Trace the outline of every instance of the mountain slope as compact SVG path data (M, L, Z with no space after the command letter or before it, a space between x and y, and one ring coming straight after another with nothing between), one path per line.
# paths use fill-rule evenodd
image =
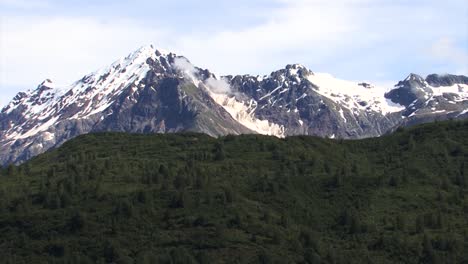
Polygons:
M411 125L431 121L438 118L445 119L467 118L468 102L468 79L466 76L446 75L438 75L434 74L430 75L425 79L415 74L410 74L404 81L400 81L393 90L388 93L387 97L394 102L405 105L405 111L402 113L405 118L403 125Z
M256 107L255 115L262 119L270 120L285 127L285 135L297 135L302 134L326 137L355 138L378 136L382 134L398 122L397 115L393 118L392 113L402 111L404 107L391 103L384 97L385 90L368 84L361 84L335 79L330 75L314 73L300 65L289 65L285 68L262 78L250 76L236 76L231 79L232 86L236 89L254 100Z
M45 80L34 90L19 93L0 113L0 164L18 163L59 145L76 136L90 132L113 131L144 133L160 133L186 131L202 132L212 136L232 134L256 133L281 137L292 135L313 135L336 138L359 138L380 136L401 126L452 118L461 119L468 117L468 82L466 76L444 75L430 75L425 79L413 73L390 90L367 83L339 80L328 74L315 73L300 64L288 65L284 68L262 77L246 75L217 77L209 71L195 67L185 58L168 52L157 50L152 46L146 46L104 68L87 75L68 87L56 87L51 80Z
M38 156L18 167L12 166L0 172L0 248L3 263L282 263L463 263L468 261L467 244L468 191L467 187L468 141L468 122L451 121L420 125L410 129L400 129L392 135L362 140L334 140L303 136L280 138L257 135L230 136L215 138L200 134L175 134L141 135L121 133L105 133L82 135L54 150Z
M175 66L174 61L182 58L170 53L162 53L150 46L142 48L128 56L113 63L110 67L106 67L84 77L69 87L63 88L54 88L50 80L46 80L35 90L18 94L10 104L5 107L0 115L0 143L1 147L0 160L2 164L25 160L55 146L59 145L75 136L93 131L119 131L145 133L154 132L160 133L184 131L188 130L215 135L234 133L253 133L252 131L239 124L220 106L207 95L207 91L198 89L193 82L186 80L184 73Z

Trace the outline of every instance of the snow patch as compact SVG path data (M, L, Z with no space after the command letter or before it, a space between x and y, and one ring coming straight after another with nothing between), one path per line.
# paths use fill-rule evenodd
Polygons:
M468 85L462 84L454 84L456 85L448 86L443 86L437 87L429 86L433 92L433 96L442 96L445 94L455 94L459 97L454 101L463 101L468 100Z
M466 109L464 110L457 115L457 117L465 114L468 113L468 109Z
M253 100L249 101L248 106L243 102L237 100L235 96L224 93L214 92L220 90L215 87L211 86L216 83L210 82L206 84L207 91L210 96L216 103L220 105L238 122L251 130L256 132L260 134L269 135L280 137L285 137L285 131L284 127L266 120L261 120L256 118L254 114L257 106L257 102Z
M270 92L258 99L260 100L260 101L268 97L269 97L274 93L279 90L282 86L281 85L277 87Z
M341 108L340 107L339 113L341 117L344 121L346 123L347 123L347 119L345 118L343 109Z
M402 111L406 108L401 105L393 103L384 96L389 89L372 85L371 89L358 84L363 82L354 82L342 80L333 77L332 75L324 73L316 73L307 76L308 80L319 87L316 92L349 109L355 111L359 110L363 111L370 110L384 114Z
M9 138L20 139L24 139L32 136L38 134L36 133L42 132L47 130L56 123L56 122L60 117L61 116L57 116L55 117L50 119L46 122L39 125L37 125L25 133L17 135L15 136L17 137L11 137Z
M174 61L173 66L177 69L179 70L187 77L198 87L200 80L197 80L199 79L195 77L196 70L195 66L190 63L187 59L183 57L178 57L180 58L175 58Z
M55 136L54 134L46 131L46 133L45 131L42 135L43 140L46 141L50 141L54 140Z
M261 120L255 117L254 114L256 107L256 103L252 103L248 106L243 103L236 100L235 96L230 97L226 94L217 94L209 91L210 96L212 97L214 101L220 105L237 121L246 127L260 134L269 135L280 137L285 137L285 131L284 127L266 120Z
M102 112L112 104L115 97L119 95L129 87L133 85L136 91L136 86L146 75L150 71L150 67L146 62L149 57L155 60L160 59L164 54L158 51L160 55L156 55L156 50L151 46L146 46L137 50L126 57L116 61L109 66L105 67L85 76L80 80L69 86L57 87L48 79L39 85L37 89L25 91L25 96L21 97L20 101L14 104L10 104L10 107L4 112L8 114L19 106L24 106L23 116L28 120L22 124L13 124L15 129L7 133L6 138L11 139L23 139L34 135L39 132L46 130L60 120L60 111L74 105L79 108L70 119L81 119ZM22 129L33 120L40 124L30 129L24 130ZM42 121L48 119L47 123Z

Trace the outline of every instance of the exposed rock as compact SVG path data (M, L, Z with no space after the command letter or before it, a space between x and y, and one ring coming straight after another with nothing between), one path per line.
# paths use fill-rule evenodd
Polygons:
M430 75L425 79L412 73L386 94L370 83L357 83L342 81L329 76L318 75L300 64L291 64L266 76L236 75L218 78L208 70L195 67L187 61L187 70L173 65L180 56L155 49L151 46L140 49L107 67L85 76L69 87L57 88L48 78L35 89L19 93L0 111L0 164L19 163L84 133L103 131L117 131L139 133L166 133L186 131L200 132L213 136L248 133L259 133L278 136L299 135L312 135L335 138L358 138L379 136L394 130L398 126L451 118L467 118L468 100L468 77L451 75Z
M435 87L446 86L451 86L457 84L463 84L468 85L468 76L458 75L445 74L443 75L435 74L431 74L426 77L426 82L430 85Z

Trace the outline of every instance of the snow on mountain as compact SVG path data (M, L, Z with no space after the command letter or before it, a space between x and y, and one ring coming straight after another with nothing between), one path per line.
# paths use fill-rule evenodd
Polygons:
M23 123L12 124L10 129L5 133L7 139L23 139L35 134L46 130L50 127L54 125L56 121L62 118L75 119L85 118L92 115L100 113L113 103L113 99L122 93L124 89L130 86L134 89L150 70L150 66L145 62L150 58L154 60L160 59L166 57L167 53L158 51L159 56L156 55L156 50L151 46L144 46L126 57L120 59L111 64L85 76L81 79L69 86L63 87L56 87L49 78L43 82L34 90L27 91L19 100L14 100L1 111L6 114L12 113L18 106L22 108L21 113L23 118L20 119ZM34 122L34 126L27 125Z
M55 147L80 134L101 131L121 131L139 133L162 133L184 131L196 131L215 136L229 134L256 133L281 137L292 135L313 135L336 138L357 138L379 136L392 130L399 126L450 118L466 118L468 107L468 78L464 76L431 74L425 79L413 73L393 87L386 88L368 83L341 80L325 73L315 73L300 64L292 64L264 76L238 75L218 78L208 70L195 67L186 58L149 46L141 48L109 65L87 75L69 86L56 86L51 79L44 80L36 89L18 93L0 113L0 163L21 162L50 148Z
M468 100L468 85L464 84L455 84L451 86L441 86L437 87L431 86L429 85L432 91L432 96L443 96L446 94L452 94L456 97L452 100L455 102L459 102L463 101Z
M79 81L73 84L71 88L67 89L71 95L65 99L65 103L77 103L82 110L76 113L72 118L83 118L100 112L109 107L112 102L112 98L123 92L123 88L133 85L137 86L150 70L150 66L145 62L150 58L154 60L156 59L155 49L151 46L145 46L130 55L115 62L108 67L99 70L84 77ZM161 54L160 57L165 55Z
M237 99L235 95L231 93L231 88L229 83L222 78L218 80L214 74L213 74L206 79L202 80L196 76L197 68L184 58L174 59L174 66L178 69L197 87L201 87L205 88L209 95L215 102L221 106L238 122L249 129L263 135L270 135L280 137L284 137L284 127L274 123L256 118L254 115L257 105L255 100L251 99L246 103Z
M387 88L376 86L363 82L360 83L342 80L335 78L330 74L324 73L316 73L308 75L307 79L318 87L314 90L344 107L352 111L360 110L363 111L372 111L384 114L392 113L401 111L406 108L403 106L392 102L389 99L385 98L385 94L390 90Z
M223 93L216 93L209 89L209 95L213 98L215 102L222 106L234 119L246 127L260 134L266 135L270 135L280 137L285 137L285 127L274 123L267 120L261 120L255 117L254 113L258 103L254 100L249 100L247 104L241 101L238 101L235 96Z

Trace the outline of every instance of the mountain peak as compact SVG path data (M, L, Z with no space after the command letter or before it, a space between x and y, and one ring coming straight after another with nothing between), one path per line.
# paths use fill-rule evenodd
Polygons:
M299 83L301 78L305 78L310 75L313 75L313 72L306 67L300 64L289 64L284 67L285 68L273 72L269 75L274 78L291 78Z
M389 91L369 83L341 80L329 74L314 73L302 64L290 64L267 75L261 76L239 75L218 79L209 71L196 67L186 58L158 48L150 44L141 47L108 65L86 75L69 86L55 85L51 79L46 79L35 88L19 93L0 113L0 151L0 165L25 160L50 148L58 146L74 136L94 131L158 132L196 131L214 135L253 133L282 136L295 135L313 135L342 138L356 138L382 135L387 131L406 122L425 122L434 118L451 118L464 117L468 108L468 86L460 83L468 83L467 77L450 75L430 75L425 80L414 72ZM431 89L438 84L441 89Z
M305 75L309 74L313 74L313 72L305 66L301 64L297 64L297 63L295 64L289 64L285 66L285 69L289 71L290 73L294 74L301 73Z
M430 85L435 87L446 86L452 86L456 84L463 84L468 85L468 77L463 75L442 74L431 74L426 77L426 82Z
M130 54L124 59L127 60L132 60L132 61L141 59L145 60L149 58L155 59L161 57L166 57L172 53L163 49L157 49L153 44L149 44L149 45L142 46Z
M134 60L139 58L142 57L148 58L149 57L154 57L156 52L156 50L153 45L147 45L139 48L127 56L125 59L129 59Z
M53 89L57 88L55 86L55 85L52 80L48 79L45 79L39 86L39 87L44 86L42 87L47 87Z
M414 73L410 73L406 79L403 81L413 81L421 83L424 83L424 78L419 75Z
M297 64L288 64L284 67L287 69L308 69L303 65L299 64L295 63Z

